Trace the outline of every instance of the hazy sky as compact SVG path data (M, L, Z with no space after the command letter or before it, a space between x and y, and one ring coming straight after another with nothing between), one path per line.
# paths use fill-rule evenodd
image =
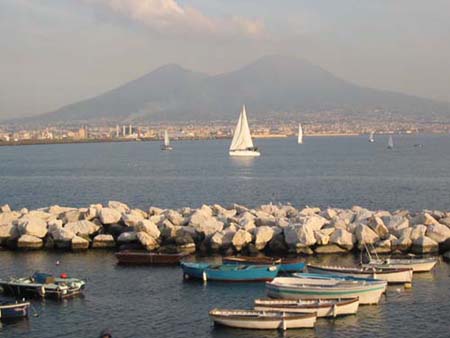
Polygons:
M426 97L436 98L450 101L450 0L444 0L154 0L0 0L0 118L35 114L50 111L69 103L98 94L144 74L166 63L177 63L185 67L213 74L234 69L267 54L282 54L299 56L317 64L343 78L370 87L394 90Z

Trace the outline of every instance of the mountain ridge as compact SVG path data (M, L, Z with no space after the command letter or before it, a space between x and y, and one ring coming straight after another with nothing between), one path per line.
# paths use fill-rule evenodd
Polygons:
M411 116L436 112L450 117L449 103L395 92L364 87L341 79L321 67L299 58L277 55L270 55L261 58L236 70L212 76L186 69L176 64L166 64L138 78L99 95L64 106L52 112L25 119L41 122L109 120L146 121L180 121L234 119L241 106L245 103L251 110L253 118L265 118L282 112L294 117L300 113L326 111L343 111L364 113L380 109Z

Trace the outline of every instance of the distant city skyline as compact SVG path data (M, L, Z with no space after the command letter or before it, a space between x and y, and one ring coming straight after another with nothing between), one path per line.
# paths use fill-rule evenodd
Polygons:
M236 1L202 0L3 0L0 4L0 41L3 49L0 55L0 119L39 114L54 110L62 106L106 91L138 77L164 64L177 63L184 67L212 74L233 70L261 56L273 53L301 57L327 69L338 76L361 85L436 99L450 101L450 47L448 43L450 35L450 23L447 18L450 8L449 1L435 0L432 4L415 0L380 0L375 2L351 0L337 1L288 0L280 2L265 0Z

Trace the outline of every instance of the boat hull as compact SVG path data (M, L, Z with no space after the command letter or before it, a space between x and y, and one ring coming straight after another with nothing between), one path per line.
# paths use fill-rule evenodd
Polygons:
M0 304L0 320L11 320L28 317L29 313L30 303L28 302L20 302L22 303Z
M229 155L231 156L240 157L256 157L260 156L260 152L259 151L243 150L236 150L232 151L229 151Z
M373 260L368 263L363 265L364 267L387 268L401 269L406 268L412 268L414 272L428 272L432 270L437 263L437 259L409 259L411 260L405 259L388 259L386 260Z
M265 313L257 311L235 310L212 310L209 314L214 323L225 326L243 329L270 330L282 329L280 330L299 328L313 328L317 318L315 314L309 314L293 315L295 314L284 315L280 313Z
M279 270L279 266L252 265L246 266L243 268L232 265L223 265L217 268L209 264L195 263L182 263L181 264L184 276L187 279L192 278L196 279L232 282L249 282L268 281L272 280L276 277Z
M256 299L254 309L261 311L274 311L300 313L316 313L318 317L334 317L346 315L352 315L357 313L359 306L359 298L354 298L352 299L346 299L342 300L338 299L323 299L313 300L297 299L293 300L281 299Z
M280 266L280 272L297 272L302 271L305 267L305 263L296 258L284 258L262 257L238 256L223 257L223 262L226 264L241 264L264 265L268 265L272 264Z
M144 252L134 251L124 251L122 252L117 252L115 255L118 261L118 264L129 265L174 265L179 264L180 260L189 255L185 253L175 254L164 254Z
M274 281L266 283L266 292L268 296L272 298L295 299L332 299L355 298L359 298L359 304L377 304L385 291L387 283L383 281L366 282L364 281L337 281L332 279L326 280L291 277L286 278L276 278Z
M413 270L409 268L403 269L382 269L382 271L377 270L370 271L370 269L365 269L365 271L359 270L359 269L335 267L328 267L316 266L308 265L307 268L309 273L322 274L332 275L339 276L350 276L360 278L366 278L382 280L389 282L387 283L398 284L411 283L413 276Z

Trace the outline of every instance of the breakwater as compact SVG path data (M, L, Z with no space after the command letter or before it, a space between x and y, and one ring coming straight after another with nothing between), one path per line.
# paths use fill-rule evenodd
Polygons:
M354 250L361 250L366 243L376 253L409 252L423 254L450 251L450 211L426 210L414 213L404 210L392 212L383 210L373 211L357 206L348 209L307 207L299 209L289 205L262 205L253 209L237 204L226 207L219 205L204 205L199 208L162 209L157 207L150 207L146 210L134 208L117 201L110 201L106 205L94 204L84 208L61 207L56 205L34 210L13 210L7 205L0 207L0 245L5 248L30 250L49 249L82 250L102 248L122 248L145 249L149 251L184 252L206 254L231 254L235 253L256 254L260 252L276 255L282 255L291 253L300 254L344 253Z

